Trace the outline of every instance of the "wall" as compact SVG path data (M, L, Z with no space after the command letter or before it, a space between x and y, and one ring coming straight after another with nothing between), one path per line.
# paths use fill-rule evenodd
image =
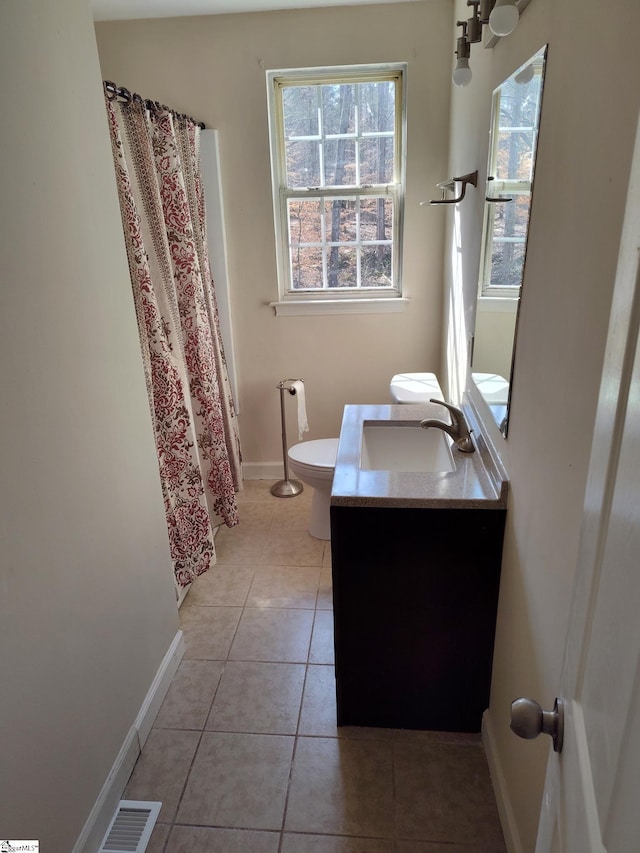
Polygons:
M86 0L5 0L0 11L0 77L11 83L0 90L3 121L0 130L3 170L0 318L0 372L2 376L2 441L0 445L2 480L0 599L0 729L3 733L0 790L0 823L4 839L40 839L42 850L70 853L177 630L177 614L157 467L120 221L91 14Z
M241 439L245 464L282 460L278 380L287 377L305 378L310 429L308 439L338 435L344 403L389 401L389 380L394 373L412 370L438 371L442 298L442 249L444 218L418 203L432 194L435 183L445 177L449 99L449 47L452 25L450 0L429 0L396 4L97 24L96 29L103 77L185 111L220 131L221 162L226 210L232 308L238 364ZM268 303L277 299L277 287L267 119L266 69L407 60L408 64L408 155L403 284L410 306L400 314L296 317L275 317ZM289 424L289 437L296 439L293 423ZM291 417L296 407L287 406Z
M499 311L487 306L486 302L478 304L475 319L475 333L473 353L473 372L496 373L508 380L511 370L517 306L507 305Z
M585 484L632 151L640 99L640 54L619 49L640 26L640 6L633 0L615 0L601 16L597 3L583 0L531 0L515 33L489 51L474 45L471 60L474 78L469 86L452 94L450 171L480 169L480 187L485 185L491 90L545 43L549 45L529 241L516 351L514 383L508 441L503 441L492 423L485 424L508 464L511 488L502 575L488 732L503 778L502 794L509 806L511 850L533 851L549 741L545 737L531 743L517 739L509 730L510 702L517 696L531 696L550 708L557 693L570 605ZM482 190L471 197L448 222L445 315L444 370L451 388L465 388L466 340L472 329L482 216ZM465 3L456 0L457 18L469 17Z

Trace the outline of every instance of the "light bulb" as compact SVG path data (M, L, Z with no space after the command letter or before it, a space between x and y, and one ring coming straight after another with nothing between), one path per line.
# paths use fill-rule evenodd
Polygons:
M455 86L462 87L468 85L472 78L472 72L469 66L469 58L459 58L456 63L456 67L452 75L452 80Z
M509 36L515 29L519 20L519 12L513 0L496 0L496 3L489 17L489 28L496 36Z
M530 63L515 75L514 79L517 84L521 85L525 85L529 83L533 78L534 74L534 68L533 63Z

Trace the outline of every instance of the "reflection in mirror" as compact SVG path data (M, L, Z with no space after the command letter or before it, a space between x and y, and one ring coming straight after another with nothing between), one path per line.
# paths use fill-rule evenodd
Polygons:
M482 245L472 360L472 380L489 407L502 433L506 438L513 371L513 357L518 314L525 259L542 95L546 45L493 92Z

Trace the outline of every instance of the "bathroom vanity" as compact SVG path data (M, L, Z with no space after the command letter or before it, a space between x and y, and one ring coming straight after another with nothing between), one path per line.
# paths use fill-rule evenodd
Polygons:
M331 499L331 522L338 724L467 732L480 732L482 714L488 706L506 505L507 479L475 431L476 453L460 454L441 431L453 465L445 464L434 455L433 470L390 470L368 466L395 465L393 454L371 464L362 448L366 428L393 423L398 429L398 445L409 447L413 441L402 426L415 427L423 417L442 417L442 409L432 404L417 406L346 406ZM397 468L409 468L406 456L400 453Z

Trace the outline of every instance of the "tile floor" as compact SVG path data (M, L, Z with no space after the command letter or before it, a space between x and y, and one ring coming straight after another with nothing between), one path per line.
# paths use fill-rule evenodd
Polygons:
M306 531L310 490L295 498L279 499L270 496L268 481L248 481L240 498L241 525L233 529L221 528L216 539L218 565L195 582L179 612L187 650L124 794L129 799L162 800L163 806L147 853L504 853L505 849L484 754L478 736L361 728L335 727L330 544L313 539Z

